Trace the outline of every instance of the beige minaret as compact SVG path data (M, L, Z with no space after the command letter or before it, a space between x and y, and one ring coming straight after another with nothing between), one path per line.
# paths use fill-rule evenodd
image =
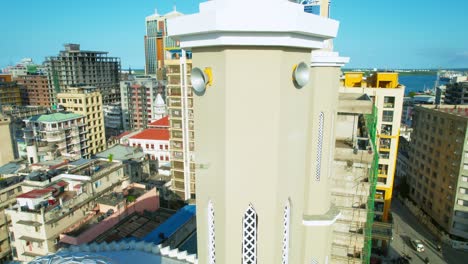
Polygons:
M197 227L199 263L268 263L328 263L332 240L332 225L339 216L339 212L330 202L329 180L333 160L334 140L334 128L339 82L339 68L348 60L331 51L319 51L326 47L325 41L336 36L339 22L327 18L306 13L301 5L284 0L215 0L200 4L200 13L169 20L168 29L169 35L180 42L182 48L191 49L193 53L193 66L203 70L211 69L214 83L204 91L194 96L195 151L197 195ZM303 88L292 80L294 66L306 62L305 79L308 75L310 79Z

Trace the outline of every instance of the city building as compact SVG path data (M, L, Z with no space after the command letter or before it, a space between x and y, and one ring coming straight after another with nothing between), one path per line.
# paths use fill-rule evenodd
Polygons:
M126 131L138 129L147 128L148 123L159 119L166 114L164 99L165 99L165 86L163 82L151 76L131 76L128 81L124 81L120 82L121 92L121 96L122 114L124 130Z
M374 196L376 190L378 155L375 150L376 136L375 126L376 118L373 103L366 94L340 94L339 97L335 130L336 135L335 139L334 170L330 177L331 185L331 202L342 212L333 227L333 241L331 254L331 262L347 264L352 263L363 263L371 254L373 217Z
M191 85L187 82L182 83L182 79L189 80L192 68L191 53L187 53L187 56L183 56L179 59L171 59L166 60L167 88L167 105L169 114L170 132L171 168L172 186L172 190L183 200L195 199L196 190L195 181L195 164L193 159L194 145L194 125L193 102L193 93Z
M3 142L2 146L0 149L0 166L2 166L15 159L14 153L13 148L14 150L14 145L12 139L11 128L10 123L11 125L11 119L7 116L1 113L1 110L0 112L0 141Z
M67 159L77 159L87 154L87 136L86 138L87 129L84 116L79 114L63 112L56 112L58 113L38 115L25 119L24 137L26 146L27 159L30 164L46 161L54 160L58 158Z
M170 163L169 133L169 129L148 128L144 130L139 133L134 135L129 138L129 144L130 146L142 148L143 152L153 161L155 161L157 167L166 166Z
M39 256L43 256L55 252L59 249L63 235L84 225L92 218L101 212L94 210L97 203L97 199L118 189L126 189L122 184L125 179L123 172L123 165L119 162L113 162L101 160L93 160L69 167L56 176L46 173L35 173L28 175L21 185L23 193L16 197L17 204L5 210L6 214L11 218L10 232L12 237L12 252L15 260L28 262Z
M48 110L43 106L3 106L3 114L9 117L11 121L10 125L11 133L11 139L13 143L13 147L14 155L15 159L22 158L27 159L26 145L23 132L25 127L25 123L23 120L31 117L37 115L46 114Z
M304 12L303 6L286 1L266 1L223 0L200 3L200 13L175 18L168 21L168 31L173 39L180 41L180 48L189 48L193 51L191 82L197 92L193 97L193 113L189 112L188 98L182 95L180 104L186 104L185 113L170 108L170 80L168 86L168 105L172 123L176 114L187 121L193 114L195 126L194 137L196 152L195 162L197 179L196 194L198 257L200 263L324 263L331 261L333 225L342 213L331 202L331 181L335 144L335 127L338 98L340 67L349 60L338 56L337 52L321 49L327 46L326 41L337 36L338 21ZM187 86L188 78L184 70L189 67L182 61L178 76L182 86ZM281 14L281 30L278 30L278 14ZM187 93L187 89L181 89L180 94Z
M355 93L360 94L365 93L372 99L377 110L377 120L376 124L377 130L377 151L379 155L378 176L375 197L375 213L374 220L384 226L392 228L386 224L392 222L390 210L396 166L398 150L404 93L404 86L398 83L398 73L386 72L377 72L364 79L362 72L347 72L341 82L340 91L344 93ZM390 239L382 239L382 237L374 236L374 247L381 247L387 252Z
M176 11L175 6L173 11L164 15L159 15L156 9L155 13L145 18L146 25L145 46L145 75L157 75L159 70L160 72L164 66L164 61L166 57L166 51L178 46L178 43L170 38L167 34L167 26L166 21L171 18L180 16L184 15L181 13ZM157 78L160 79L159 77L164 76L160 74Z
M22 95L22 100L24 105L40 106L49 107L51 106L51 96L49 92L47 75L39 75L20 75L15 79L20 87Z
M86 126L87 152L81 155L88 157L106 149L106 143L105 130L103 106L103 98L101 94L95 87L89 86L81 86L79 87L70 87L64 92L57 94L57 100L59 105L67 111L82 115L84 116Z
M50 105L58 103L56 98L57 94L65 91L68 86L83 85L95 86L102 95L103 105L120 101L120 92L119 88L120 74L120 59L116 57L107 57L108 52L80 50L80 44L65 44L65 49L56 56L47 57L45 64L48 70L49 91L51 100Z
M17 83L17 82L12 79L12 75L8 74L0 74L0 107L9 106L20 106L22 105L22 101L20 87Z
M122 103L119 102L110 104L103 106L104 118L105 129L106 139L107 139L113 136L116 136L123 132L122 111L121 104Z
M468 81L465 79L464 81L454 82L450 83L446 85L444 103L447 104L451 105L468 104Z
M131 182L140 182L144 180L149 177L150 173L150 166L149 161L142 149L139 149L135 147L126 146L117 144L109 148L102 152L95 154L96 158L122 162L124 166L124 175L129 178Z
M441 105L437 106L418 106L414 107L413 126L413 133L411 139L409 151L409 163L410 169L407 180L410 187L409 196L422 211L451 239L452 245L461 244L468 249L468 225L467 221L468 215L468 145L467 141L468 133L468 106Z
M31 58L23 58L22 60L14 65L12 65L2 69L0 72L11 74L13 79L15 79L23 75L34 75L39 74L41 75L46 74L47 70L45 66L41 65L35 64Z
M6 178L2 178L2 181L0 181L0 263L4 263L11 259L12 254L10 240L9 227L11 224L11 220L8 215L5 214L5 210L16 203L16 196L22 193L21 182L24 180L25 176L17 176L11 176ZM0 174L4 175L8 173L17 173L17 169L7 165L12 165L14 164L8 164L4 166L0 167Z

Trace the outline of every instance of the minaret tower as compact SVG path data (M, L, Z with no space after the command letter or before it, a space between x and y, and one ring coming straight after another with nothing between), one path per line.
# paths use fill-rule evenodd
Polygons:
M154 115L154 119L158 120L166 116L167 114L167 110L166 105L160 93L158 93L155 100Z
M195 160L196 164L198 252L199 263L237 264L272 263L328 263L331 254L332 226L341 213L330 202L329 178L332 172L334 141L334 125L337 105L340 67L348 60L331 51L325 51L326 41L337 36L339 23L326 17L305 13L303 6L286 0L214 0L200 4L200 13L169 20L168 34L180 43L182 49L192 49L193 70L191 76L194 93Z

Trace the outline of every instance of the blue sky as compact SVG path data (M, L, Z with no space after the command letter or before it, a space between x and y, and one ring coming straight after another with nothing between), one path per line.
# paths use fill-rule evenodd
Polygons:
M2 13L0 20L2 27L2 37L0 43L0 68L18 61L24 57L31 57L37 62L42 62L46 56L56 56L64 43L80 43L83 49L109 51L109 55L121 57L123 68L144 68L144 48L143 37L145 33L145 17L153 13L156 7L161 15L171 11L175 2L178 11L188 14L198 12L198 4L205 0L92 0L78 0L74 1L54 0L39 1L31 0L4 0L2 4ZM441 1L429 0L395 0L391 1L373 0L332 0L331 17L341 21L340 31L335 42L335 48L343 56L351 56L351 62L346 67L406 68L468 67L468 41L466 11L468 7L468 1L452 0Z

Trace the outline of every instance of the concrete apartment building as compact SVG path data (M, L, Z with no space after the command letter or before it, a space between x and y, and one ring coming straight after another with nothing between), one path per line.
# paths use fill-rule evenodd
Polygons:
M61 51L58 56L47 57L45 63L48 70L48 81L50 97L52 98L50 104L57 104L57 94L65 91L68 86L83 85L95 86L102 95L103 104L107 104L120 101L120 92L119 88L120 74L120 58L107 56L108 52L80 50L80 44L65 44L65 50Z
M203 91L206 80L196 77L199 91L193 98L194 111L197 175L196 193L198 256L200 263L266 263L326 263L331 261L333 225L341 215L340 210L331 203L330 177L333 173L335 142L335 130L340 68L349 59L340 57L337 52L321 49L337 34L338 23L333 20L304 12L304 6L286 1L219 0L200 3L200 13L169 20L169 30L172 38L180 41L181 48L191 48L193 67L211 74L214 83ZM310 80L299 83L293 66L304 65L300 71ZM278 13L282 15L281 31L277 27ZM179 73L182 84L186 84L188 76ZM243 19L238 19L238 14L243 14ZM296 76L296 81L291 80L291 75ZM214 21L207 24L201 21ZM188 68L182 63L182 69Z
M97 199L119 187L125 179L123 171L123 165L119 162L112 162L100 160L94 160L68 169L59 175L51 177L46 174L37 173L28 176L22 185L23 193L16 197L17 204L5 210L6 214L10 216L12 225L10 229L15 260L24 261L30 261L39 256L43 256L57 251L60 244L61 235L79 227L93 212Z
M164 15L159 15L155 9L155 13L145 18L146 25L145 46L145 75L158 75L158 79L162 79L163 74L160 74L164 66L164 62L166 55L167 50L178 46L178 43L170 38L167 34L167 26L166 21L171 18L181 16L184 14L177 12L174 7L174 10Z
M21 75L16 78L16 80L21 89L23 104L26 105L40 106L49 107L51 106L51 96L49 92L47 75L39 75Z
M465 77L459 81L455 79L453 82L446 85L445 96L443 100L444 104L454 105L463 104L468 104L468 79L467 81Z
M331 200L342 213L333 226L333 241L331 254L331 262L347 264L352 263L362 263L370 256L372 240L371 235L373 223L373 198L375 194L377 175L378 158L375 148L376 133L375 128L376 117L374 116L373 103L366 94L340 94L339 98L335 131L336 135L333 173L330 178L331 184Z
M86 155L87 151L87 136L86 138L87 129L84 116L79 114L63 112L56 112L58 113L38 115L24 120L25 124L24 133L24 138L26 146L27 159L30 164L57 159L61 157L74 160Z
M375 197L375 213L374 220L390 230L392 229L388 224L392 223L390 210L393 188L398 150L398 146L404 93L404 86L398 83L398 73L386 72L375 72L365 80L362 73L358 72L347 72L341 82L340 91L346 93L365 93L373 100L377 113L377 151L379 154L378 177ZM374 236L374 246L381 246L384 250L388 250L389 238L385 237Z
M122 110L120 101L112 104L105 105L103 106L104 118L105 129L106 139L108 139L113 136L117 136L123 132Z
M15 159L13 148L13 144L10 125L11 123L11 119L0 111L0 141L3 142L2 146L0 149L0 166L2 166Z
M171 189L183 200L195 199L196 190L195 181L195 165L193 157L194 147L194 125L193 102L193 92L190 83L190 75L192 68L191 53L187 53L188 58L182 56L182 59L171 59L166 60L167 88L167 105L169 114L170 132L171 169L172 185ZM188 80L182 83L181 79Z
M88 157L106 149L106 143L105 130L103 106L103 99L101 94L95 87L85 86L79 87L68 87L66 92L58 93L57 98L58 104L67 111L82 115L84 116L86 127L87 151L83 155L84 157Z
M121 92L121 99L123 126L125 131L147 128L148 123L155 121L165 116L167 112L164 100L165 98L165 86L163 82L151 76L131 76L128 81L124 81L120 82Z
M410 188L410 197L420 209L424 211L452 240L452 244L468 248L468 192L468 106L443 105L439 106L418 106L414 107L413 131L409 156L410 171L408 181Z
M5 263L6 261L11 260L11 256L12 254L11 249L9 229L9 225L11 225L11 220L9 216L5 214L5 210L11 206L16 203L16 196L22 193L21 181L24 179L24 176L12 176L4 179L0 183L0 263ZM8 169L10 169L6 167L0 167L0 174L4 174Z
M12 79L12 75L6 74L0 74L0 106L20 106L22 105L22 101L20 87L17 83L17 82Z

